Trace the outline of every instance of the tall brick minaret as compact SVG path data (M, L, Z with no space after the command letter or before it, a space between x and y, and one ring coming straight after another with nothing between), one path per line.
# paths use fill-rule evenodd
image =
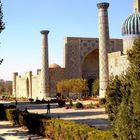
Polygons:
M48 37L49 31L47 30L43 30L39 32L42 34L42 62L41 77L41 93L44 99L48 97L50 97L49 90L49 74L48 59Z
M108 16L108 12L107 10L109 6L109 3L104 2L102 3L98 3L97 6L99 10L99 83L100 87L99 92L99 96L100 98L104 98L105 96L106 91L108 83L109 78L108 61L109 42L109 33Z

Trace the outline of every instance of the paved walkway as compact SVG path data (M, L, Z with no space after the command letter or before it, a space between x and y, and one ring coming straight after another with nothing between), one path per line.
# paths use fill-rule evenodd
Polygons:
M31 139L32 140L47 140L42 138L42 137L35 135L33 135L29 133L28 132L27 130L21 127L18 127L12 126L10 122L8 121L0 121L0 140L29 140L29 136Z
M90 125L100 129L107 129L111 128L109 126L108 116L106 112L105 113L105 108L88 109L65 109L64 107L62 108L51 108L51 116L56 118L59 117L61 119L65 120L69 120L73 121L77 123L82 123ZM34 113L45 114L47 110L45 109L39 109L39 110L28 107L28 111Z

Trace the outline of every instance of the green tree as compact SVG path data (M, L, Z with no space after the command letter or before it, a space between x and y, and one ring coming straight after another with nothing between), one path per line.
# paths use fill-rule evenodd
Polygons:
M114 134L118 137L118 140L139 140L140 138L140 87L140 39L136 40L135 39L132 49L127 52L128 53L129 67L126 73L126 75L123 75L112 81L109 85L107 91L107 104L106 102L107 109L108 114L109 112L109 117L112 121L113 126L112 124Z
M115 124L115 131L118 136L120 140L126 140L124 139L133 140L139 140L140 138L140 99L140 60L140 39L138 39L134 41L134 44L131 50L128 51L128 58L130 65L130 66L125 77L127 77L128 80L126 80L128 87L123 90L123 91L125 94L123 97L122 104L121 102L119 113L118 111L117 118Z
M3 81L1 82L0 83L0 95L2 95L5 91L5 85Z
M86 80L80 79L72 79L68 80L63 80L58 82L57 85L57 91L62 93L64 95L69 96L69 94L70 92L78 94L78 95L87 89L87 87Z
M69 92L70 85L68 85L68 81L66 80L61 80L63 81L59 81L56 86L57 86L57 91L61 93L61 96L66 95L67 96Z
M73 92L79 94L86 90L87 89L86 80L80 79L73 79L72 82L72 88L71 92Z
M132 49L127 52L128 54L128 58L130 65L130 67L129 67L127 75L131 75L131 79L133 79L139 81L140 79L140 39L138 39L134 41L134 44Z
M2 5L1 0L0 1L0 34L5 28L5 23L3 21L3 16ZM3 60L2 58L0 61L0 65L3 61Z
M122 100L122 93L121 89L122 85L121 81L118 76L114 76L116 77L111 77L110 80L109 85L107 89L106 96L106 110L109 116L109 119L113 122L116 117L117 112L118 114L118 109Z
M94 81L92 87L92 95L94 96L98 95L99 91L99 79L98 79Z
M5 29L5 23L3 21L3 16L2 5L1 0L0 1L0 34L2 31L3 30Z
M9 97L12 93L12 82L10 81L6 81L2 80L4 81L0 81L0 93L1 97L3 95L9 95Z

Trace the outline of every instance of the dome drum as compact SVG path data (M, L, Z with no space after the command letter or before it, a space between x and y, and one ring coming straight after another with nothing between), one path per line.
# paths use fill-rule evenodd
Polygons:
M134 42L136 38L137 40L140 36L138 35L127 35L129 36L125 36L123 39L123 49L124 53L128 52L126 51L132 48L133 46L133 42Z

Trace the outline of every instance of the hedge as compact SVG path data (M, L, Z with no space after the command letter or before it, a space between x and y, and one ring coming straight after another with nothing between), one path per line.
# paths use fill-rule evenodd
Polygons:
M6 116L7 120L9 120L13 125L20 126L26 126L26 123L25 118L29 113L25 111L21 111L16 109L6 109Z
M55 140L115 140L112 135L111 131L107 131L101 130L96 129L87 125L81 124L76 124L72 122L58 119L54 119L48 120L44 119L40 121L42 121L42 125L44 130L44 134L43 135L47 138Z
M5 108L3 104L0 104L0 120L6 120L6 117Z
M6 109L15 109L17 107L13 105L5 106L3 105L5 104L0 104L0 120L7 120L6 113Z
M26 114L24 118L26 123L26 126L30 132L34 134L43 135L44 131L43 133L43 127L41 121L41 119L47 119L47 117L43 115L39 114L29 113L27 114Z

